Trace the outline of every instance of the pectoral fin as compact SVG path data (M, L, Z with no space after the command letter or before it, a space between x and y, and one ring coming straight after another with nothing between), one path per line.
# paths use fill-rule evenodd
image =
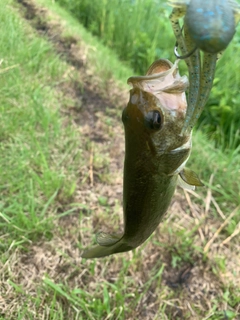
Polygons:
M187 189L194 190L195 188L195 186L202 186L204 185L200 180L195 172L187 168L184 168L184 169L180 171L179 176L179 185L184 188Z
M193 186L185 182L180 176L179 174L178 179L178 186L179 186L185 190L195 190L195 186Z
M118 242L122 237L120 234L120 236L118 235L112 235L102 232L101 232L96 235L96 239L97 243L101 246L110 246Z

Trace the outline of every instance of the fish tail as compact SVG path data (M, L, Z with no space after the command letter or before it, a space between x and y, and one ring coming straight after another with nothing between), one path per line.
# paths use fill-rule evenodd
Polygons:
M84 250L83 255L82 253L82 258L89 259L94 258L98 258L108 256L115 253L124 252L129 251L133 249L133 247L127 244L124 240L120 238L115 244L106 246L98 245L95 246L89 249Z

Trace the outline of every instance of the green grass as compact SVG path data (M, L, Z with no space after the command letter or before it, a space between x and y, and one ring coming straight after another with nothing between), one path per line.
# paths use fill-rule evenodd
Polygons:
M1 13L1 28L7 31L1 35L1 57L3 61L1 65L0 87L1 101L1 159L0 163L1 173L1 200L2 220L1 224L3 233L10 233L18 242L17 237L25 235L28 239L41 234L50 234L52 222L48 217L57 210L52 205L60 191L64 192L66 197L70 196L68 191L74 183L74 177L70 182L68 177L71 172L71 168L63 168L68 159L67 152L71 152L76 147L77 139L74 132L70 132L69 128L63 128L59 116L59 102L56 93L52 88L57 84L65 69L64 63L60 63L50 44L40 38L32 37L28 28L22 24L12 9L7 6Z
M90 2L86 0L81 1L61 0L55 1L65 8L75 17L80 21L82 25L94 35L98 37L102 43L116 52L121 61L130 66L138 73L142 74L145 73L151 63L159 57L162 56L173 59L173 50L169 50L171 42L174 46L175 41L171 31L170 24L166 23L170 11L167 5L164 1L139 0L133 1L126 0L122 1L113 0L109 1L99 1L95 0Z
M215 142L215 146L226 152L230 151L230 153L234 150L239 150L240 134L239 130L240 124L240 108L239 93L240 80L239 73L235 71L238 69L239 61L238 57L240 52L239 40L240 36L240 30L238 27L235 37L230 45L223 54L217 65L213 88L208 102L199 121L199 127Z
M119 1L115 0L107 1L99 1L95 0L90 2L86 0L82 1L57 0L56 2L66 8L74 16L94 35L98 36L105 45L113 49L118 55L121 60L134 68L135 72L144 73L152 62L159 56L171 57L174 54L169 50L169 36L174 44L173 36L170 36L170 27L164 21L159 19L160 16L166 18L168 15L167 5L162 1L139 0L135 1Z
M62 19L67 19L68 22L66 27L63 31L63 37L67 38L71 38L74 33L78 38L80 34L80 40L87 44L85 48L84 54L87 58L87 62L89 69L93 70L100 79L99 84L102 85L107 82L113 78L121 85L127 82L128 77L130 77L133 73L131 67L125 65L119 62L118 55L107 47L102 44L96 37L91 36L89 32L71 15L64 9L58 5L53 1L49 1L41 0L38 3L43 5L47 5L49 9L54 9L54 12L62 17Z
M238 151L233 151L225 154L218 150L199 132L193 132L194 147L189 166L197 172L206 184L205 188L197 190L200 198L192 198L198 215L192 215L183 195L174 197L181 208L170 209L170 213L152 237L138 249L132 252L98 260L85 261L80 258L82 248L94 240L93 233L102 227L119 229L122 213L119 192L122 170L115 163L123 154L123 150L118 150L123 144L123 135L121 121L122 100L114 108L103 108L94 123L103 137L103 142L92 141L82 127L78 125L81 93L77 99L61 90L62 83L72 89L74 81L78 82L79 92L85 91L80 80L86 76L83 71L75 70L62 59L46 35L39 35L23 17L22 9L13 0L4 0L0 14L1 40L0 59L3 59L0 70L1 115L0 119L1 145L0 242L1 258L0 262L1 310L0 319L157 319L181 318L181 313L187 319L193 319L192 311L197 319L221 319L225 312L231 320L239 316L239 291L232 278L223 282L221 277L231 268L230 262L235 261L237 273L236 238L229 242L226 252L216 253L214 247L234 232L240 219L238 211L221 233L207 255L203 248L223 221L211 204L208 216L204 216L206 192L210 190L227 218L240 202ZM50 23L63 22L62 39L75 37L87 54L85 67L94 75L93 81L99 85L101 92L107 88L110 80L120 83L132 75L132 70L122 65L114 54L95 39L69 14L51 1L40 0L36 2L53 11L48 17L40 17ZM201 267L211 279L216 295L209 305L198 305L189 297L187 287L183 286L175 291L165 285L168 280L175 281L180 271L191 263ZM89 185L89 164L92 157L94 172L94 186ZM208 183L211 173L215 174L212 185L208 190ZM185 301L190 301L193 311L185 306ZM199 229L204 231L204 240L199 237ZM122 89L123 100L127 93ZM203 281L199 273L201 288ZM206 299L211 299L206 291ZM120 88L115 84L116 91Z
M205 184L207 185L212 173L214 176L213 185L211 188L215 191L215 195L217 199L220 203L224 203L224 201L228 201L228 203L233 203L234 206L240 203L240 180L235 178L239 175L239 150L234 150L228 153L223 152L215 147L213 143L207 143L207 140L209 140L208 136L204 134L199 131L196 131L194 136L193 143L193 149L192 154L189 161L189 166L199 173ZM226 203L226 207L228 206Z

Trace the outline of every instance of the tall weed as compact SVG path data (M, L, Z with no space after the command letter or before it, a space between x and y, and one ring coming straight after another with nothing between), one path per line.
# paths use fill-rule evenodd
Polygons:
M118 54L119 58L133 67L136 72L140 73L144 73L150 64L157 58L162 57L170 58L173 50L174 40L169 23L167 18L169 13L167 6L164 1L140 0L101 0L103 1L94 0L90 1L86 0L78 0L74 1L68 0L57 0L57 2L65 7L94 35L98 36L104 44L113 49Z

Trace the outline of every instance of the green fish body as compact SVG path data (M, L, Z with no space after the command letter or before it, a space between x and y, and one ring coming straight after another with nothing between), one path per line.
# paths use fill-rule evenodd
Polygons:
M191 146L191 132L181 136L182 127L184 122L187 104L186 105L185 93L188 83L186 77L180 77L177 68L177 64L173 65L167 60L158 60L150 67L146 76L140 77L131 77L128 81L133 87L130 91L130 97L129 102L122 115L122 119L125 130L125 151L123 197L124 225L124 234L119 236L102 233L97 235L97 241L99 245L84 251L82 258L91 258L102 257L117 253L131 250L142 244L156 229L168 208L181 174L181 184L190 185L202 185L194 173L184 168L186 162L190 154Z

